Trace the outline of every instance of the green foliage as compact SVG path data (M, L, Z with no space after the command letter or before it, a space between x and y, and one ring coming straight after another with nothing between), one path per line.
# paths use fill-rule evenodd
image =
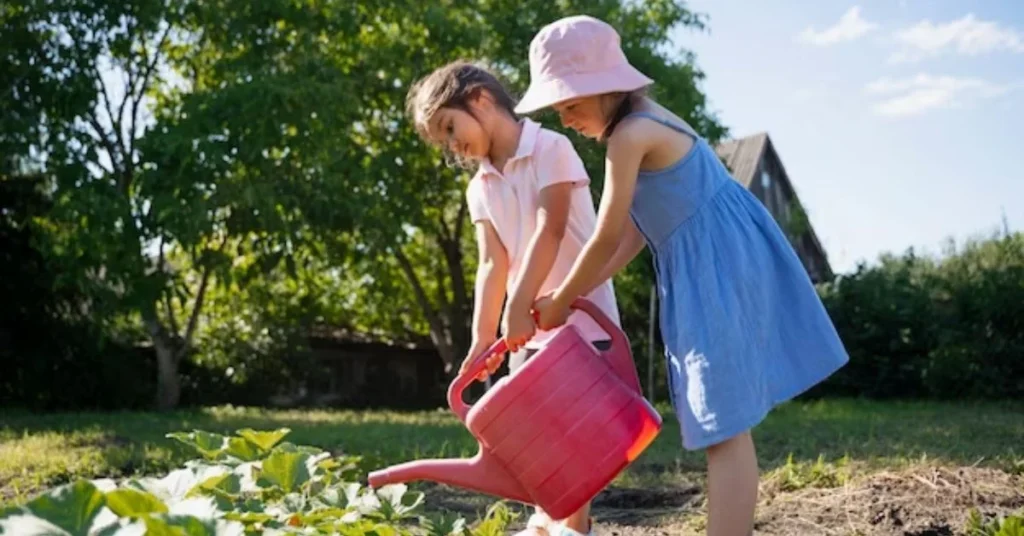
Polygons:
M956 399L975 397L1020 399L1024 394L1024 277L1024 232L970 243L959 251L951 249L943 260L934 260L916 256L912 250L900 258L887 256L875 267L860 266L857 271L821 287L822 298L851 356L851 362L814 393L886 397L926 397Z
M811 229L809 217L803 207L797 202L787 205L786 211L787 211L783 226L789 236L793 239L801 237Z
M766 479L779 487L780 491L793 491L809 487L820 488L833 488L843 486L850 480L849 457L844 457L834 464L825 462L824 456L819 455L816 461L812 463L795 462L792 452L786 457L786 462Z
M116 515L120 517L126 517L141 516L154 513L164 513L168 511L167 506L155 496L144 491L128 488L123 488L106 493L106 506Z
M688 55L672 60L662 46L671 31L680 26L701 27L701 21L676 1L623 4L614 0L558 2L533 0L513 6L503 1L436 4L391 0L337 10L283 0L255 12L236 0L205 3L189 15L189 26L203 29L206 38L176 52L171 61L181 72L203 72L194 91L167 105L173 116L185 114L194 138L211 130L217 135L203 138L201 149L227 158L209 159L210 166L237 166L246 173L246 184L270 171L312 170L338 177L338 185L323 185L315 190L325 201L323 211L304 205L295 225L306 225L327 245L325 253L344 267L335 287L347 286L345 324L389 337L429 334L445 362L456 362L467 348L474 254L464 198L465 173L444 166L439 152L422 144L403 113L404 96L411 82L444 63L464 56L480 60L499 70L516 92L526 88L528 43L540 25L567 14L590 13L620 26L627 53L661 84L655 94L714 140L725 131L704 107L704 97L696 86L702 76ZM304 84L316 92L319 81L336 79L339 86L285 104L273 96ZM599 147L580 147L598 186L604 166ZM279 139L246 137L254 130L286 133ZM323 147L296 148L294 139L323 141ZM326 215L344 213L349 220L330 220ZM252 43L252 35L261 35L267 42ZM540 118L553 125L549 114Z
M133 385L155 391L159 407L235 399L254 404L267 387L284 388L314 375L303 340L315 323L338 325L389 339L430 338L447 364L457 363L468 347L475 251L464 196L466 173L443 166L440 153L419 141L403 112L404 95L412 81L448 61L467 56L491 65L519 93L527 86L527 44L540 26L566 14L589 13L617 25L630 59L657 81L653 95L714 141L724 134L698 85L703 77L690 54L664 47L675 29L703 29L703 20L675 0L624 3L616 0L550 2L545 0L422 3L404 0L336 4L286 0L253 3L237 0L51 4L19 0L0 12L0 66L12 75L12 90L0 95L0 148L38 169L53 203L39 217L38 253L61 271L59 277L89 300L91 316L125 343L150 342L154 356L134 362L126 376L153 378ZM646 318L646 296L653 274L638 262L622 278L628 318ZM600 147L585 141L578 146L599 192L604 165ZM643 352L647 335L642 328L630 336ZM550 113L537 118L560 131Z
M153 362L110 337L110 320L95 312L88 289L66 279L62 265L49 255L45 245L45 217L53 203L46 190L46 177L36 174L5 174L0 171L0 291L5 305L0 312L0 401L34 409L140 408L148 406L152 397L152 384L139 382L138 378L151 378L154 374Z
M317 448L282 442L289 429L262 431L243 429L230 437L198 430L167 435L194 448L202 457L162 477L129 478L118 484L111 480L80 480L53 489L24 505L0 513L0 534L85 536L130 533L144 529L146 534L199 536L257 534L338 534L350 536L409 536L420 530L439 536L494 536L502 534L514 517L500 502L473 528L464 519L447 515L427 517L420 514L424 494L410 492L405 485L386 486L378 490L364 488L356 481L352 456L333 457ZM253 460L241 460L231 453L238 450L257 454ZM230 446L239 442L248 443L245 449Z
M986 520L976 509L972 509L967 523L966 532L966 536L1024 536L1024 516L1018 515L1013 515Z
M104 497L93 484L87 481L79 481L67 486L61 487L30 502L26 507L31 514L47 521L74 536L85 535L104 504Z

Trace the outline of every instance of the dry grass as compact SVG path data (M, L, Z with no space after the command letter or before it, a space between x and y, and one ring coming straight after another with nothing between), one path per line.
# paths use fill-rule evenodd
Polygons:
M763 490L758 519L758 534L793 534L810 533L826 535L925 535L963 534L972 508L989 517L1017 513L1024 509L1024 478L990 467L946 467L931 465L922 465L893 471L875 471L849 479L839 486L810 486L792 491L770 486Z

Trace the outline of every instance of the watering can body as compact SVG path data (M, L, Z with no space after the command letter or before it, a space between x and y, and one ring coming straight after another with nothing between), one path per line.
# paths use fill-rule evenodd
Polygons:
M611 337L611 349L601 353L572 325L563 326L541 349L514 373L500 379L471 407L462 400L463 392L485 368L487 358L506 350L501 340L476 359L452 382L448 393L449 405L481 445L476 457L464 460L424 460L409 462L369 474L369 485L376 487L390 483L424 480L442 482L512 500L537 505L555 519L563 519L579 509L604 488L650 444L661 429L661 417L643 397L626 335L597 307L583 298L572 305L592 316Z

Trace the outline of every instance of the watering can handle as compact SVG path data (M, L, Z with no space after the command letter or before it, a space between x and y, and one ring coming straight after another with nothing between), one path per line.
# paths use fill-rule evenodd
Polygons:
M462 421L464 421L471 407L462 400L463 391L476 380L477 376L486 370L487 360L493 356L507 352L507 346L504 338L500 338L485 351L474 358L462 373L457 376L450 386L448 392L449 405Z
M608 318L600 308L585 298L576 298L570 307L584 312L593 318L610 337L612 343L607 355L619 358L610 363L614 371L628 387L642 394L640 383L632 358L630 345L625 333ZM486 369L486 362L490 357L508 351L504 339L500 339L489 348L470 362L465 371L458 375L449 387L448 394L449 406L464 423L471 407L464 402L462 396L465 389L474 382L477 376Z
M609 357L609 363L616 374L628 387L642 396L642 389L633 359L629 341L624 332L597 306L592 302L584 298L576 298L572 303L571 308L583 311L596 321L603 331L607 333L611 339L611 348L602 355Z

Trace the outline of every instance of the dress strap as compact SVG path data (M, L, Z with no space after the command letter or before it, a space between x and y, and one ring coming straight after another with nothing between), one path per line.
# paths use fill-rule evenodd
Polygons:
M696 140L701 137L691 128L687 125L659 117L652 113L643 111L629 113L626 117L644 117L682 133L692 137Z

